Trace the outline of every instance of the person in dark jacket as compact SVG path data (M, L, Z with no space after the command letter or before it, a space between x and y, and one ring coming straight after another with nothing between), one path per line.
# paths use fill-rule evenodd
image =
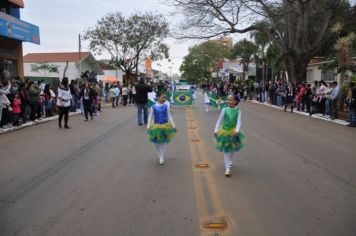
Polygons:
M88 111L89 113L92 121L93 119L93 114L92 110L93 102L95 98L95 93L91 87L88 81L86 81L84 87L81 89L79 97L82 98L84 110L85 117L85 121L88 121Z
M34 81L30 81L29 84L28 91L29 101L31 109L31 113L30 118L33 122L36 118L36 114L38 114L40 98L40 90L37 84L34 83ZM39 118L38 116L37 118Z
M145 84L145 78L140 78L139 83L135 86L136 94L137 117L137 121L139 126L143 124L142 121L142 110L143 112L143 120L145 124L147 124L148 118L148 111L147 113L148 105L148 93L153 91L151 87L149 85Z
M354 82L350 82L349 87L348 95L346 100L349 108L349 121L350 123L346 126L355 127L356 127L356 86Z
M293 84L289 82L288 87L287 87L285 92L283 96L285 97L285 102L284 111L286 111L289 104L291 107L291 112L293 113L294 104L295 90Z

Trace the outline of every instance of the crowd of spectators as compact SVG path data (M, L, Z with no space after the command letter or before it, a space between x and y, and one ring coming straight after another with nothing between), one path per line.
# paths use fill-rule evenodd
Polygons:
M9 78L2 75L0 81L0 130L10 128L14 126L19 126L31 121L38 121L44 118L58 115L59 111L57 104L58 88L60 81L53 82L47 85L44 80L39 81L25 80L18 78ZM69 87L72 98L70 108L70 112L80 112L85 116L85 120L88 120L88 114L92 117L100 114L102 101L110 103L113 108L130 104L135 104L136 100L136 94L135 83L129 83L128 85L117 83L112 84L108 83L99 82L91 76L83 76L83 83L76 80L70 80ZM168 85L162 82L156 83L151 82L151 86L155 91L167 89Z
M328 83L321 81L316 81L312 84L302 83L294 84L282 81L270 82L269 81L258 83L244 83L246 84L225 82L213 83L206 83L202 84L202 88L206 91L211 91L222 97L230 93L239 94L244 100L251 99L255 99L261 102L266 102L273 105L284 108L285 112L289 107L291 112L295 110L309 113L309 115L319 114L328 119L337 119L340 103L345 103L349 115L348 120L350 126L354 127L356 124L355 109L356 111L356 89L354 81L349 83L346 99L340 100L341 89L338 83L335 81Z

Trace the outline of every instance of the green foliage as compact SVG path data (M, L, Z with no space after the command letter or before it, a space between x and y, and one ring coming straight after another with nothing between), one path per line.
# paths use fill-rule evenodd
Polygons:
M313 57L332 48L334 41L330 45L330 40L335 40L336 35L332 31L332 26L337 22L343 21L347 26L348 30L355 27L356 21L355 7L350 6L351 1L347 0L308 0L304 1L300 0L296 1L289 0L279 1L264 0L252 1L242 1L228 0L224 1L166 0L185 16L179 28L181 37L188 38L202 38L215 37L220 35L236 33L244 33L255 30L263 31L275 45L279 47L283 61L291 81L296 82L301 82L305 80L306 72L309 61Z
M258 47L252 42L245 39L238 41L234 46L232 52L232 57L235 58L240 59L242 64L243 64L243 70L246 71L248 70L248 66L252 59L253 59L253 55L254 55L257 53Z
M137 67L138 63L148 57L149 57L153 60L157 60L169 57L169 46L162 41L169 35L169 27L163 15L155 15L152 13L145 13L137 12L126 18L119 12L116 12L108 14L99 20L96 25L85 31L84 39L89 40L89 48L98 54L107 53L111 56L112 65L113 65L128 74L135 68Z
M180 70L183 78L187 79L191 83L196 84L202 79L211 77L211 73L215 70L216 64L220 61L225 57L230 57L230 52L227 48L222 46L221 43L214 41L208 41L194 46L189 48L189 52L187 56L184 57L182 65L180 66Z
M40 73L42 75L46 78L48 73L52 73L59 74L59 69L58 71L59 66L53 64L43 63L38 63L34 64L31 64L31 71Z

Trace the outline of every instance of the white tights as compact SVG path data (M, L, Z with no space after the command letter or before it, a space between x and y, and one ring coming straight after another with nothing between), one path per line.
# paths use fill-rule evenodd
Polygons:
M224 159L226 171L230 171L230 165L232 165L232 157L233 153L231 152L224 152Z
M206 110L207 113L209 110L209 104L205 104Z
M159 158L159 159L163 161L164 160L164 156L167 144L155 144L156 148Z

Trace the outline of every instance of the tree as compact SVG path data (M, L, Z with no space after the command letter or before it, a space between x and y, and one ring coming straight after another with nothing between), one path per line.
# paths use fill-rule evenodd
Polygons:
M130 75L136 68L136 75L139 62L143 61L145 58L149 57L153 60L168 58L169 47L162 41L168 36L169 30L168 24L162 15L155 15L151 13L145 13L137 12L126 18L119 12L111 13L100 19L95 26L90 28L85 32L84 39L89 40L89 48L98 54L105 52L111 56L111 64L117 68L121 69L127 76L128 79Z
M286 67L290 81L295 82L301 82L305 80L306 76L306 70L310 60L333 35L331 29L333 25L337 20L337 14L339 9L345 6L346 0L282 0L278 1L264 0L247 1L241 0L218 0L214 1L198 0L171 0L168 2L176 8L179 12L183 12L184 18L180 25L178 37L187 38L208 38L228 33L243 33L256 30L265 32L269 38L279 49ZM267 25L257 24L262 20L267 21Z
M335 70L336 68L336 74L341 74L341 79L340 83L342 84L344 80L344 76L345 72L350 71L354 73L356 73L356 65L353 64L352 59L352 47L353 41L355 41L356 36L352 33L347 36L339 38L334 46L335 50L336 53L333 55L328 59L328 63L321 66L320 65L320 69L324 70Z
M234 46L233 48L232 55L233 58L237 58L241 60L241 64L243 65L243 78L245 81L245 75L249 68L249 64L253 58L253 55L255 55L257 51L257 46L252 42L245 39L238 41Z
M43 77L47 77L48 73L52 73L59 74L59 69L58 71L59 66L53 64L43 63L38 63L34 64L31 64L31 71L40 73Z
M230 58L230 53L229 49L225 47L218 41L207 41L189 48L189 52L187 56L185 56L181 65L180 69L183 78L187 79L190 83L196 83L203 78L210 78L213 70L216 69L218 62L222 60L225 57Z
M260 54L262 63L262 80L266 81L266 64L267 58L266 60L265 50L268 44L271 42L268 36L265 32L256 30L251 32L251 38L253 38L258 50L258 54ZM264 24L264 22L261 22L261 24ZM256 67L257 69L257 64Z
M268 66L272 68L272 78L275 78L277 75L277 79L280 79L280 73L281 71L285 71L285 67L283 62L281 53L279 49L276 45L272 43L269 46L267 49L266 55L266 59Z

